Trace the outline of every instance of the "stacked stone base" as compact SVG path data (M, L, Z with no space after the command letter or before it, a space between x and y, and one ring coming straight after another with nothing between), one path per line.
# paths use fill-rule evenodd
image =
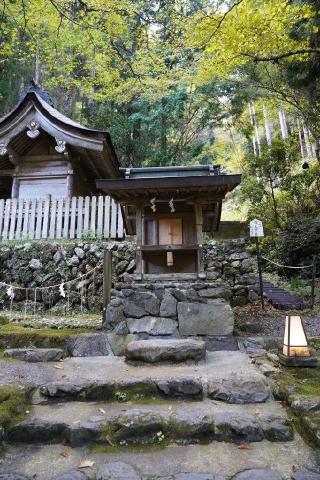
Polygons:
M104 328L119 335L138 334L148 337L171 336L176 338L191 336L221 336L233 334L234 316L229 302L232 292L230 287L222 282L212 282L199 280L195 282L182 282L130 283L117 283L112 293L112 297L106 313L106 318L104 322Z

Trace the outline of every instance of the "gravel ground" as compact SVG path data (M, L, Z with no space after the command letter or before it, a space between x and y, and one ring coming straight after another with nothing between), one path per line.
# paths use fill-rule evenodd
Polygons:
M259 336L263 335L266 336L283 336L284 334L285 316L291 312L284 312L281 314L273 313L275 312L262 314L261 312L251 307L244 307L243 309L239 309L236 313L236 323L237 327L244 335L248 334L251 336L255 334ZM305 323L307 335L310 337L316 337L320 336L320 315L302 315ZM294 314L299 315L299 312Z

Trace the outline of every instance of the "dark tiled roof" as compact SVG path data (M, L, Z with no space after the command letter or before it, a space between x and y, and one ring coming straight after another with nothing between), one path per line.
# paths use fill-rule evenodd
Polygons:
M27 88L23 91L21 95L20 94L19 103L29 92L34 92L40 97L47 103L51 106L53 107L54 105L47 91L43 89L33 80L31 80Z

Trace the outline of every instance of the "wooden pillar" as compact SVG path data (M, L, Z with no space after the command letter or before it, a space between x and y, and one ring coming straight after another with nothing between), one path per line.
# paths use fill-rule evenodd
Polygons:
M16 176L13 176L12 186L11 197L11 198L16 199L18 198L19 194L19 182Z
M197 273L199 278L206 278L206 275L204 271L203 258L203 221L202 206L199 202L194 205L195 214L196 230L196 242L198 247L197 250Z
M142 206L138 205L136 209L136 237L137 241L136 260L136 278L137 280L141 280L143 275L143 270L142 253L141 248L143 241L143 225L142 210Z
M112 279L112 254L110 250L106 250L105 252L104 250L103 271L103 316L104 322L106 319L106 311L111 299Z

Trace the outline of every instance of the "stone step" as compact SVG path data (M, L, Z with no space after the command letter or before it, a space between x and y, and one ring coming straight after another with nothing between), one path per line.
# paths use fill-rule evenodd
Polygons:
M57 348L14 348L10 349L6 349L4 352L4 358L12 358L28 362L38 363L36 362L53 362L61 360L65 355L64 350Z
M39 406L35 407L29 417L9 430L8 439L12 442L35 443L54 443L65 442L73 446L78 446L93 443L117 445L154 443L165 444L175 441L197 442L200 440L245 443L258 442L264 440L285 442L293 439L293 428L281 406L273 401L259 406L253 405L227 405L221 402L206 400L198 403L179 401L172 403L166 402L150 404L129 402L125 404L113 403L69 403Z
M61 364L63 368L59 371L63 378L50 382L44 383L36 389L33 398L33 404L69 401L110 401L122 397L124 401L139 398L164 398L197 400L207 397L229 403L241 404L266 402L271 396L271 391L265 376L260 373L253 364L249 364L247 355L240 352L209 352L205 362L190 365L186 364L164 365L158 364L142 365L138 368L127 363L122 359L114 357L105 357L80 359L67 359Z
M149 363L155 363L163 361L181 362L188 360L198 361L204 359L206 354L206 349L205 342L199 340L183 339L179 339L175 340L171 339L158 339L156 340L139 340L130 342L127 346L125 353L126 359L132 361L141 361Z
M292 465L297 470L292 477L295 480L318 480L316 476L311 477L307 469L318 471L316 453L302 441L301 437L296 433L292 442L270 442L266 440L248 445L244 448L236 444L214 441L203 444L179 445L173 444L165 448L160 445L128 447L121 448L109 446L102 446L92 449L90 445L81 447L72 447L62 444L41 445L37 444L29 445L23 444L8 447L1 461L0 472L17 472L21 475L25 475L27 479L48 480L110 479L110 475L100 476L101 470L106 471L105 465L109 463L109 471L113 465L111 480L229 480L243 471L248 475L245 480L269 480L273 478L262 474L262 469L269 469L278 471L281 479L290 479L292 474ZM85 461L92 461L92 466L85 469L78 469L79 465ZM247 469L260 469L252 476L252 470ZM115 462L118 468L114 467Z

